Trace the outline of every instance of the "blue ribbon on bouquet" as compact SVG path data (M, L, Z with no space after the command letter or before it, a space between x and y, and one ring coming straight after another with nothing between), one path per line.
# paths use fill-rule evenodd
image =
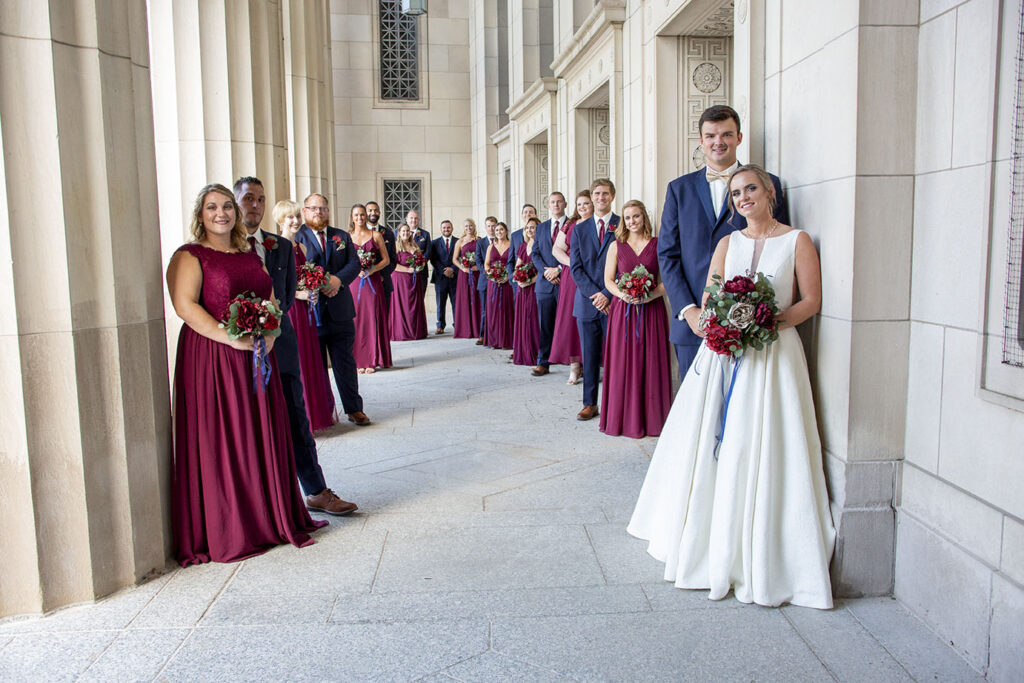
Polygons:
M368 275L366 278L360 277L360 283L357 292L357 304L361 297L361 291L363 290L364 286L368 284L372 292L376 295L376 292L370 279L372 277Z
M269 355L264 337L261 335L254 336L253 347L253 392L258 394L262 392L269 383L271 375L271 367L269 361Z
M310 291L307 308L307 314L311 324L315 323L316 327L322 326L321 315L319 307L319 291Z
M635 336L638 340L641 336L642 310L645 303L631 304L626 303L626 308L625 317L624 340L628 339L628 333L630 318L630 314L631 310L635 310L635 315L633 315Z
M735 385L738 370L742 361L742 357L734 359L733 368L729 383L728 390L726 390L725 375L725 371L722 367L722 386L724 402L723 403L719 430L716 436L716 443L714 451L714 457L717 461L719 449L724 435L726 425L728 410Z

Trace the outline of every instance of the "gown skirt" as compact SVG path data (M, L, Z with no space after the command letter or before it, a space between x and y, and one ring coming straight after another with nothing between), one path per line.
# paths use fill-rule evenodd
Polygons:
M581 361L581 347L577 324L572 312L577 287L568 266L563 266L561 271L559 295L556 310L556 316L549 361L554 364L568 364ZM570 224L560 229L566 234L567 245L571 245L572 230L575 224Z
M722 599L732 590L738 601L773 606L789 603L826 610L832 606L829 566L835 539L823 469L821 450L804 351L796 329L786 328L776 341L762 350L748 349L738 362L701 346L680 388L657 445L627 531L649 542L648 553L665 564L664 578L680 588L710 590L709 599ZM793 302L794 254L798 230L768 239L757 268L773 282L780 309L785 310ZM752 264L753 241L735 231L730 237L725 267L726 279L745 272Z
M637 438L659 435L672 404L668 314L662 297L639 305L628 304L618 297L612 299L603 357L605 371L601 397L600 430L609 435ZM629 272L642 264L655 277L659 275L656 245L658 239L653 237L638 256L625 243L618 246L618 275Z
M393 290L390 311L390 320L391 340L396 341L403 341L423 339L427 337L427 324L423 298L419 294L418 286L415 273L396 272L392 273ZM397 259L400 265L407 266L410 256L408 252L400 251L397 255Z
M392 364L390 341L391 337L389 319L384 297L382 274L378 271L364 279L360 276L350 286L353 291L356 312L355 321L355 339L353 354L357 368L390 368ZM360 247L365 251L379 252L375 242L372 238ZM377 263L381 259L377 253Z
M330 428L336 422L334 409L335 405L333 393L328 375L323 363L315 321L311 322L311 310L306 300L296 299L287 314L295 330L306 411L311 430L317 432ZM294 251L297 269L307 261L296 244Z
M513 364L526 366L535 365L537 361L540 339L539 317L534 284L520 289L518 284L512 284L520 290L514 300L515 316L513 339ZM532 263L531 259L523 244L517 254L517 258Z
M477 289L478 279L480 275L479 271L464 272L460 269L457 275L458 279L454 315L454 338L477 338L481 337L480 322L480 298ZM471 253L475 250L476 240L464 243L461 253Z
M486 303L486 321L487 331L484 344L493 348L511 350L514 342L514 306L512 286L509 282L499 283L489 280L487 284ZM496 248L491 246L491 260L498 258L504 259L505 255L498 253Z
M172 472L172 524L176 558L183 567L210 561L233 562L257 555L274 546L288 542L301 548L314 542L308 534L327 523L311 520L299 489L292 450L287 410L274 354L270 353L271 372L268 386L254 389L252 354L203 337L184 324L178 340L174 379L174 462ZM272 283L255 252L224 253L191 243L181 248L197 257L204 273L200 303L215 318L223 321L230 299L247 290L267 299L272 294Z

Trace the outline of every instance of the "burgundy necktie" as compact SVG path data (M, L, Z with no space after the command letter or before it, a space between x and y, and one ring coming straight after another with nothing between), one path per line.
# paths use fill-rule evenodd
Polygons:
M256 240L254 236L251 235L247 237L250 247L252 251L258 254Z
M326 246L325 231L322 230L317 232L323 254L326 256Z
M558 226L559 222L556 218L554 221L553 219L552 238L552 245L556 241L558 232Z
M605 235L605 224L603 219L598 219L599 233L599 245L603 244L603 242Z

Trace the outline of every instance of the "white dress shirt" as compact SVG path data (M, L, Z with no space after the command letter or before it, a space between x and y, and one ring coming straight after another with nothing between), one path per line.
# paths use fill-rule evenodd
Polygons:
M720 218L728 191L725 180L717 179L708 183L711 194L715 216ZM723 171L725 174L731 174L740 166L738 161Z

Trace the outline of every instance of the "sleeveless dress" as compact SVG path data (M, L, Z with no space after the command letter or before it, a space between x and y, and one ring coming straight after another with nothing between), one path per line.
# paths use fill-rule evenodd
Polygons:
M499 284L489 279L487 283L486 320L487 331L485 344L493 348L512 350L514 341L514 307L512 285L508 282ZM490 261L499 260L507 262L507 251L499 252L493 244L490 248Z
M479 271L471 271L467 273L459 269L454 315L454 338L477 338L481 336L480 323L480 298L477 289L478 278L481 276ZM464 244L461 249L460 254L471 253L475 252L476 241L475 239Z
M513 339L513 362L517 365L533 365L537 363L540 337L539 318L534 284L521 289L517 283L512 285L520 290L514 301L515 317ZM521 260L525 263L532 263L532 257L525 242L517 251L517 261Z
M729 404L726 424L716 459L715 447L724 399L736 363L702 345L681 386L659 440L627 532L650 542L647 552L666 564L665 578L681 588L710 590L710 599L725 598L731 587L738 601L773 606L785 603L824 609L832 607L829 569L835 538L823 472L822 456L803 347L795 328L785 328L774 343L762 350L748 349L741 358ZM793 301L795 249L798 231L767 239L757 269L771 279L781 311ZM744 273L751 267L754 241L737 232L731 233L725 266L725 279Z
M315 322L310 321L311 310L307 301L296 298L287 314L295 330L306 411L311 430L315 432L330 428L335 422L333 393L321 354L318 334L315 328ZM306 263L306 259L299 245L295 243L293 251L297 270Z
M581 350L579 334L575 319L572 312L577 286L572 277L569 266L563 266L561 271L559 296L556 309L556 317L549 360L553 364L567 364L581 361ZM566 235L567 250L571 243L572 233L575 221L559 229Z
M179 335L174 376L174 462L172 472L172 525L177 561L184 566L212 561L233 562L257 555L278 544L289 543L301 547L314 543L308 534L327 523L311 520L298 486L285 401L274 352L270 352L271 378L264 391L253 392L252 354L203 337L186 324ZM180 247L199 260L203 274L200 305L217 320L224 320L231 298L249 290L266 299L272 295L272 282L256 252L224 253L194 243Z
M669 350L669 321L663 297L636 306L615 297L611 303L604 352L604 374L600 415L600 430L608 435L638 438L659 435L671 406L671 370ZM619 243L617 249L617 276L631 271L641 264L660 281L657 253L657 238L652 238L638 256L626 243Z
M419 294L416 274L396 271L391 273L393 288L390 309L390 322L391 340L402 341L424 339L427 335L427 327L424 300ZM408 267L413 255L405 251L398 251L396 256L398 264Z
M392 367L392 360L388 314L384 297L382 274L378 271L367 278L360 277L350 285L355 301L355 339L353 354L357 368ZM381 262L381 254L372 236L367 242L358 247L364 251L374 251L375 263Z

